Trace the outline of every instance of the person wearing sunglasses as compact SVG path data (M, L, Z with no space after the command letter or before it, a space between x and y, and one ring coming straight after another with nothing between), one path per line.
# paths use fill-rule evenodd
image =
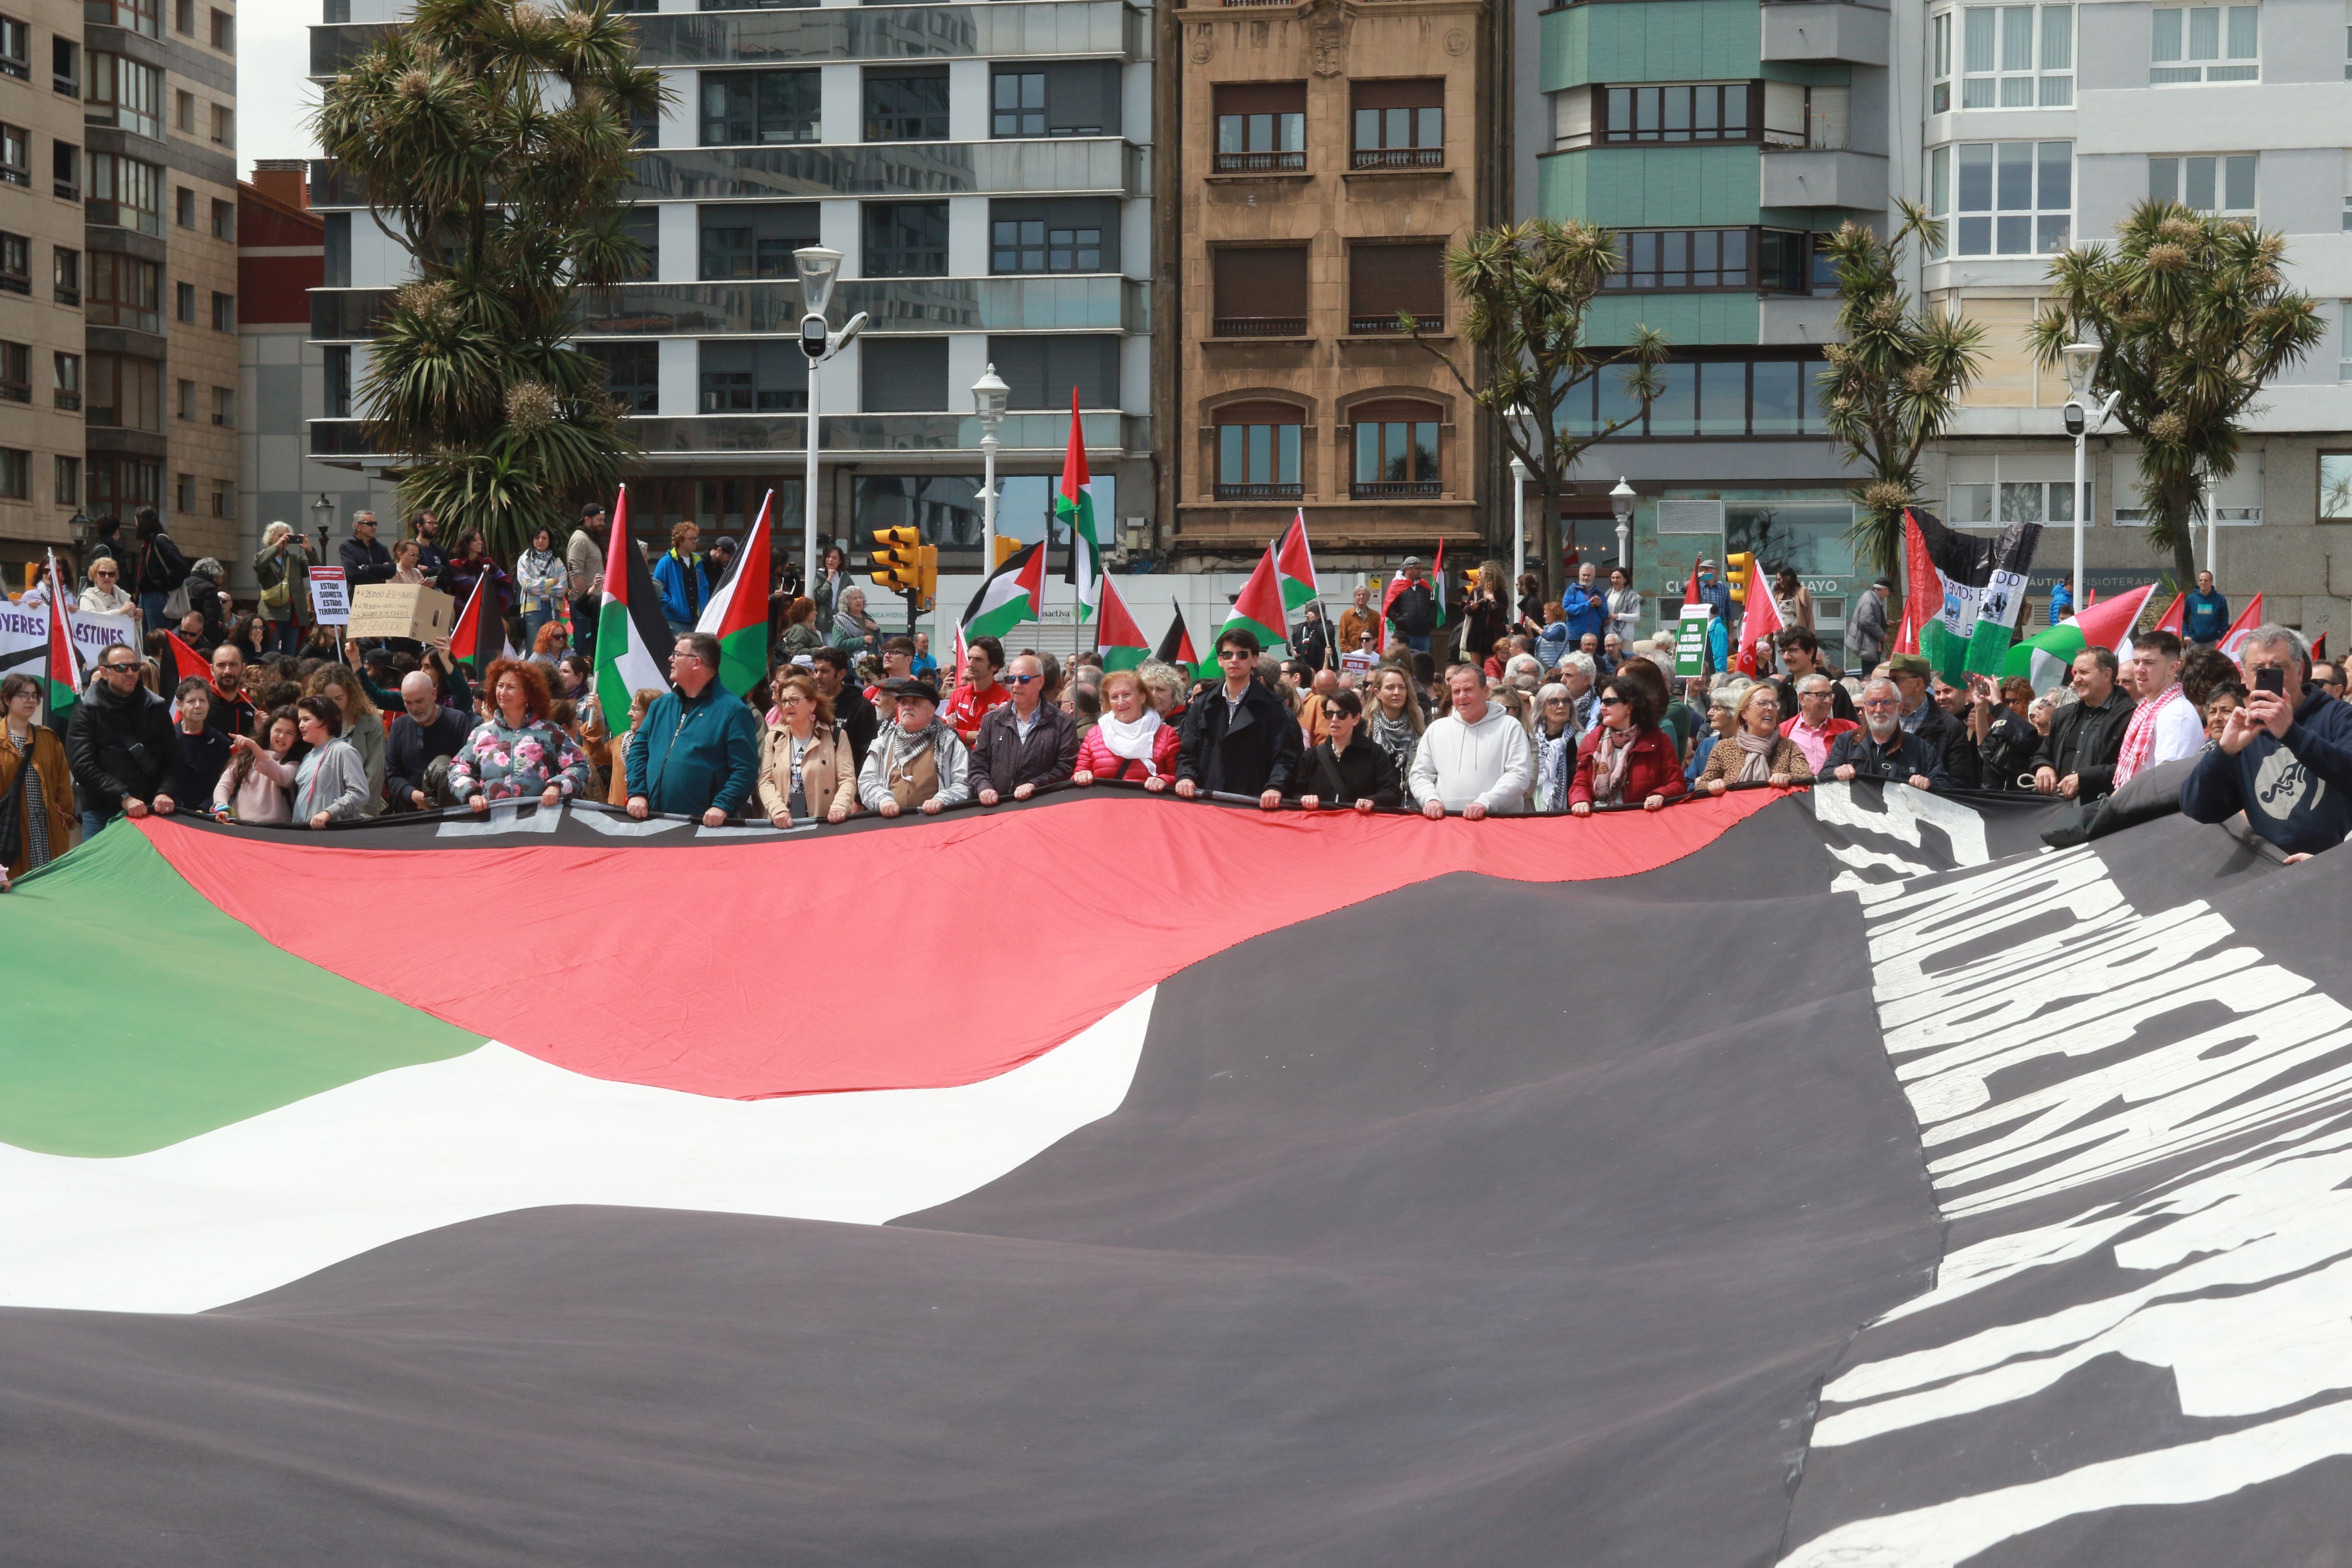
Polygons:
M139 820L149 814L170 815L184 791L181 784L181 757L168 703L142 684L144 663L131 647L116 642L101 648L89 687L72 710L66 748L80 796L82 837L86 843L118 815Z
M1256 796L1263 808L1275 809L1293 784L1303 751L1300 731L1280 700L1255 678L1260 648L1254 632L1236 626L1220 634L1215 655L1223 681L1195 699L1186 712L1180 740L1175 792L1187 799L1203 792ZM1159 787L1155 779L1145 787Z
M126 616L136 622L141 619L141 613L133 596L120 585L121 566L113 558L101 556L92 562L88 571L89 584L79 595L79 608L83 614Z
M1076 767L1079 742L1074 719L1056 704L1045 702L1045 676L1042 660L1033 654L1015 655L1002 679L1012 692L1012 700L989 711L982 721L969 766L969 782L974 796L982 806L993 806L1005 795L1026 801L1039 786L1070 780Z
M1654 813L1687 792L1676 742L1658 727L1659 710L1654 688L1645 679L1621 672L1603 683L1598 703L1600 721L1579 744L1576 766L1569 785L1569 811L1576 816L1589 816L1596 805L1639 805Z

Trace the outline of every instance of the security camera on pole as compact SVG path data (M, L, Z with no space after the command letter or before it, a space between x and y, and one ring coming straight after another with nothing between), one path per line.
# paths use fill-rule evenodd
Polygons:
M2074 556L2071 586L2074 608L2078 615L2084 605L2085 444L2088 434L2095 434L2107 422L2122 395L2119 391L2111 394L2091 413L2088 405L2102 349L2097 343L2076 342L2061 351L2071 394L2063 408L2064 427L2074 442Z
M802 283L804 311L801 325L801 345L809 362L804 497L803 580L813 593L817 578L817 536L819 496L819 367L861 332L867 320L866 312L857 312L838 332L828 331L825 311L842 258L841 253L823 247L808 247L794 251L794 261Z

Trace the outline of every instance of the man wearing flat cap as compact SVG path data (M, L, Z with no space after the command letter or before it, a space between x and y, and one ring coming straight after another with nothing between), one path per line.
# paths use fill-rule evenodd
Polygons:
M930 816L971 798L969 753L954 730L938 719L939 691L929 681L909 678L889 683L898 701L896 716L877 731L860 769L858 793L861 805L891 818L911 808Z

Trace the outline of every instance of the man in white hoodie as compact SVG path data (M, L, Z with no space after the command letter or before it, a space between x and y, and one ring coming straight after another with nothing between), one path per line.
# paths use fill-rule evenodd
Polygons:
M1451 710L1430 724L1414 754L1410 781L1412 794L1430 820L1442 819L1449 809L1458 810L1466 820L1476 820L1491 813L1523 813L1532 776L1531 746L1526 731L1507 710L1487 700L1484 674L1475 666L1460 663L1446 674Z

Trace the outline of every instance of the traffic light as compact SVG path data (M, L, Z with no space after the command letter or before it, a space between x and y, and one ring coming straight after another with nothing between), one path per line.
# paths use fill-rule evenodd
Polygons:
M871 553L871 581L896 593L910 593L919 589L919 531L910 525L872 531L874 544Z
M1754 564L1753 552L1728 552L1726 557L1727 584L1731 599L1737 603L1745 604Z
M936 546L921 545L917 550L917 582L916 594L919 609L927 609L935 599L938 581L938 550Z
M1001 566L1023 547L1020 541L1003 534L997 534L993 540L994 559L991 565L992 570Z

